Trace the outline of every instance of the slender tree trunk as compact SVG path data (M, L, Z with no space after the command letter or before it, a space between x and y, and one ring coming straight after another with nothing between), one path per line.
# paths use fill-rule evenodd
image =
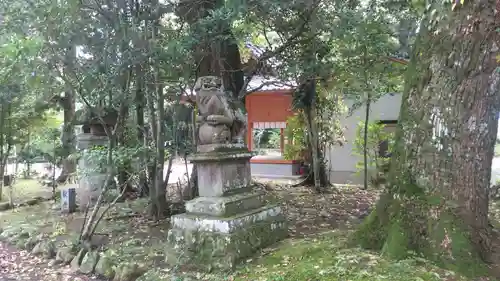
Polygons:
M314 107L307 109L306 117L309 129L307 130L310 143L311 147L311 152L313 171L313 177L315 190L318 192L321 192L321 172L320 161L318 153L318 147L317 128L317 124L315 120L315 111Z
M174 155L170 155L168 160L167 169L165 174L166 174L163 181L165 191L167 189L169 181L170 181L170 176L172 171L173 161L175 157Z
M143 69L141 66L137 66L136 75L136 89L135 96L137 128L137 136L138 142L142 144L142 147L147 147L147 139L144 131L145 129L144 113L145 101L143 88L144 84L143 80L144 78ZM147 179L147 169L143 168L148 166L147 159L146 155L141 154L141 156L139 159L139 165L140 169L139 174L139 184L141 197L149 195L149 189Z
M0 112L0 162L1 160L0 167L0 201L2 201L3 197L4 178L5 170L5 166L6 161L3 160L6 158L5 147L6 143L5 142L5 136L7 133L6 122L7 115L6 104L1 104L0 107L1 111Z
M132 168L131 161L127 161L117 172L118 184L118 189L125 194L128 192L133 192L132 187L129 180L129 175L133 173ZM116 128L120 128L120 130L116 132L118 145L126 146L125 130L128 119L129 114L129 110L128 105L125 109L125 116L121 121L122 124L118 124Z
M165 115L164 104L165 100L164 99L162 84L160 82L157 88L157 125L156 146L156 155L157 159L156 164L156 178L154 187L156 190L155 192L156 196L154 205L156 206L156 218L162 218L169 215L169 208L166 199L166 190L164 184L164 180L163 175L165 159L165 132L164 119ZM168 169L170 170L172 162L170 162ZM155 81L159 81L157 76Z
M453 12L445 4L437 14L444 15L439 24L429 28L425 21L421 27L406 78L406 88L404 93L387 191L380 199L375 209L368 217L354 236L354 240L364 247L379 250L385 255L394 258L404 258L410 251L419 253L443 266L470 275L488 275L485 263L490 261L496 248L491 239L492 232L488 224L488 193L500 105L500 74L497 70L496 57L500 38L496 30L499 23L495 16L495 0L467 1ZM499 278L498 272L492 272Z
M76 172L76 163L70 156L75 153L76 149L75 140L75 128L74 124L75 112L75 95L74 90L67 86L64 97L59 101L63 109L63 129L61 137L62 149L63 153L62 157L62 170L56 182L61 183L66 182L70 176ZM67 50L67 67L70 67L75 60L75 48L72 47Z
M154 218L159 219L169 215L169 208L166 199L166 192L163 181L164 181L163 174L165 158L165 126L164 122L165 118L165 99L163 89L163 84L160 80L160 69L159 65L154 66L152 81L154 86L151 87L155 94L156 100L154 100L152 96L153 92L148 95L148 103L150 111L150 123L153 129L153 136L156 148L154 179L154 184L150 191L151 203L151 214ZM159 21L154 21L151 25L152 41L155 42L158 34ZM156 104L156 112L154 106L155 102Z
M4 152L4 146L2 146L2 150L0 158L1 163L0 164L0 180L1 178L0 185L0 202L2 199L2 195L4 184L4 178L8 161L9 156L11 148L11 144L7 144L7 148ZM9 202L12 207L13 203L13 195L12 188L13 178L10 178L9 187Z
M310 104L307 104L304 109L306 117L307 129L309 143L309 147L311 152L312 165L313 171L313 178L315 190L318 192L322 192L322 186L327 184L326 179L326 174L324 168L322 168L321 154L319 142L319 135L317 119L316 100L316 80L312 80L307 82L304 86L303 90L307 92L306 95L312 97L310 100Z
M363 170L364 176L364 186L363 186L365 190L368 189L368 134L369 120L370 114L371 98L369 93L368 93L366 102L365 115L364 126L363 145L364 143L363 152L363 158L364 172Z
M186 174L188 181L188 188L183 193L187 195L183 200L188 200L193 199L199 195L198 186L197 167L194 163L190 175L187 166L187 153L184 157L186 166ZM196 125L196 110L193 110L192 113L191 123L192 143L192 151L195 152L197 144L197 137L198 129Z
M56 170L56 156L57 158L56 151L56 140L54 140L53 143L53 162L51 163L52 173L52 179L51 177L52 185L52 196L54 201L56 201L56 180L55 176Z

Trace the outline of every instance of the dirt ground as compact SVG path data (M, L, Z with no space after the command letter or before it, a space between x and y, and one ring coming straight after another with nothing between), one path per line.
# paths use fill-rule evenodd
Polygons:
M334 229L343 228L350 228L361 220L366 215L378 196L377 191L365 191L354 187L333 189L326 194L317 194L307 187L293 187L271 184L261 185L257 188L266 191L273 202L278 202L284 209L289 221L289 234L291 238L299 238ZM149 260L151 266L163 266L164 255L160 245L164 240L169 227L168 220L157 222L151 221L147 216L146 198L122 203L111 209L99 227L96 237L105 249L112 249L129 258ZM16 250L4 244L0 244L0 281L14 280L19 281L34 281L45 280L49 281L84 280L99 280L94 277L78 276L66 267L62 268L51 266L48 261L33 257L25 252ZM83 213L76 213L69 215L62 215L52 209L52 203L46 202L38 206L24 207L16 210L0 213L0 227L13 224L28 224L59 240L67 239L79 233L83 219Z
M104 281L94 276L86 276L72 272L69 266L63 267L51 265L49 261L31 255L25 251L19 251L3 243L0 243L0 281L85 281L89 280Z

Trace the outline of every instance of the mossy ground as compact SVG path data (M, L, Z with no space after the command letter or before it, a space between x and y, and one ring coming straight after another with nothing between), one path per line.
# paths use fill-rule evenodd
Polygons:
M450 271L443 270L434 266L429 262L418 257L413 257L396 262L383 259L376 253L357 248L347 247L347 241L352 232L348 230L340 230L317 234L308 238L288 239L276 245L272 248L264 250L259 256L248 259L231 274L217 273L210 274L196 273L183 273L161 270L151 271L140 280L172 280L172 276L177 276L177 280L188 280L186 276L196 280L209 280L220 281L224 280L243 281L286 281L290 280L305 281L309 280L320 281L377 281L381 280L398 281L415 281L468 280Z
M319 280L331 281L340 280L357 280L361 281L384 280L404 281L408 280L466 280L461 278L451 279L455 274L435 267L426 261L416 257L396 262L383 259L376 253L357 248L347 247L347 241L351 234L350 230L341 230L315 235L315 237L284 241L277 250L254 261L241 268L234 277L235 280Z
M8 202L11 194L15 203L36 197L40 197L47 198L51 197L52 193L52 187L43 186L35 179L16 179L12 187L12 191L9 186L4 186L2 190L1 202ZM64 187L59 185L58 190Z
M417 256L409 255L405 260L395 261L382 258L379 253L350 246L347 242L377 199L377 192L360 190L356 188L341 188L330 194L317 195L308 188L300 187L293 189L275 186L270 191L269 186L265 189L274 197L274 202L281 202L290 223L289 238L247 259L232 273L215 272L208 274L186 271L182 268L169 268L163 263L164 259L163 247L169 227L168 221L153 222L148 220L146 214L146 200L140 199L117 204L107 215L97 231L96 237L110 256L119 261L136 261L148 268L156 267L138 280L147 281L174 280L171 276L177 276L179 281L184 280L183 276L191 276L191 280L266 280L270 281L289 280L333 280L392 280L396 281L425 280L468 280L451 272L435 267L432 263ZM83 218L83 213L61 215L52 209L52 202L45 202L35 206L31 206L0 212L0 228L25 226L47 234L58 243L77 237ZM500 214L495 203L492 209L492 217L500 218Z

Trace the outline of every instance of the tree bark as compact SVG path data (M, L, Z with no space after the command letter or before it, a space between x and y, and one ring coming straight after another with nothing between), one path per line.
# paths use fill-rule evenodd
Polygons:
M229 91L235 99L239 99L239 95L244 85L244 75L241 61L240 52L229 22L221 22L217 24L218 29L216 35L225 39L217 41L210 38L198 30L198 36L203 40L194 47L194 58L197 66L196 73L196 77L213 75L222 77L224 88ZM176 11L177 16L194 28L199 21L209 16L211 11L219 9L223 7L225 1L217 0L198 1L196 0L181 0ZM197 170L196 165L193 165L192 173L188 182L191 196L198 195ZM197 135L195 132L195 141Z
M71 175L76 172L76 162L69 157L76 151L75 142L75 129L74 125L75 111L75 92L68 85L64 96L60 100L60 104L63 109L63 128L61 137L62 149L63 153L62 158L62 170L57 180L58 183L66 182ZM74 48L69 48L66 57L66 67L70 67L73 63L75 59L74 58L76 54Z
M157 76L155 80L158 84L156 93L157 99L157 125L156 136L156 168L155 193L156 197L153 204L155 209L154 213L156 218L162 218L170 215L170 210L166 198L166 190L164 184L164 179L163 175L165 159L165 130L164 121L165 117L164 102L163 85L159 81ZM170 160L170 164L168 168L170 172L172 162ZM159 69L156 70L159 72Z
M221 76L223 80L224 88L232 94L234 98L238 98L240 92L244 84L244 75L242 67L239 48L231 29L230 22L224 21L217 22L214 26L215 37L209 37L201 30L196 26L199 21L209 16L211 11L219 9L224 6L224 1L218 0L196 1L198 0L181 0L176 11L177 15L197 31L197 35L202 41L194 47L194 58L197 66L196 73L198 77L210 75Z
M496 55L500 38L496 29L499 22L495 18L495 0L468 1L453 12L449 6L443 6L441 13L445 17L436 25L432 26L424 21L417 39L407 74L402 106L386 193L382 196L373 212L369 215L352 238L363 247L378 250L388 257L403 258L411 251L419 253L445 267L472 276L486 275L487 263L491 261L493 248L491 237L492 231L488 224L488 188L490 184L491 167L496 137L500 99L500 74L497 70Z
M183 194L185 194L184 200L189 200L193 199L199 195L198 182L197 171L197 167L194 163L190 175L187 166L187 153L185 153L184 158L186 169L186 174L188 181L186 190L183 191ZM191 135L192 141L192 152L196 151L198 129L196 123L196 110L193 110L192 113L191 124L190 124L192 136Z
M364 177L364 185L363 187L365 190L368 189L368 150L367 146L368 140L368 134L369 120L370 114L371 98L369 93L368 93L366 102L364 126L363 145L364 145L363 150L363 160L364 169L363 173Z
M0 107L0 165L0 201L2 201L3 197L4 177L8 158L10 150L10 146L9 137L11 129L9 125L7 128L6 120L10 114L10 105L6 104L2 104ZM5 151L5 146L8 142L9 145L7 151Z
M141 66L137 66L136 75L136 86L135 99L136 107L135 105L137 124L137 136L138 142L142 144L142 147L147 147L147 139L145 135L145 126L144 115L145 101L143 88L144 84L143 80L144 78L143 69ZM147 169L143 168L148 166L147 156L142 153L139 160L140 167L139 176L139 180L140 196L143 197L149 195L149 188L147 178Z

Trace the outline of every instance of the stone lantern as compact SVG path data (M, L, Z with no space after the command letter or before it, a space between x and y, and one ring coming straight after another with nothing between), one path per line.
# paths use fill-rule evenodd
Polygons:
M95 201L105 183L106 177L106 171L102 164L94 161L88 161L86 156L89 150L97 146L107 147L109 139L104 128L106 127L112 130L117 121L117 112L114 110L104 110L105 113L100 118L96 114L84 109L76 112L77 120L76 124L82 126L80 133L76 135L77 149L84 155L78 160L79 188L80 192L83 193L84 200ZM103 125L101 119L105 121Z

